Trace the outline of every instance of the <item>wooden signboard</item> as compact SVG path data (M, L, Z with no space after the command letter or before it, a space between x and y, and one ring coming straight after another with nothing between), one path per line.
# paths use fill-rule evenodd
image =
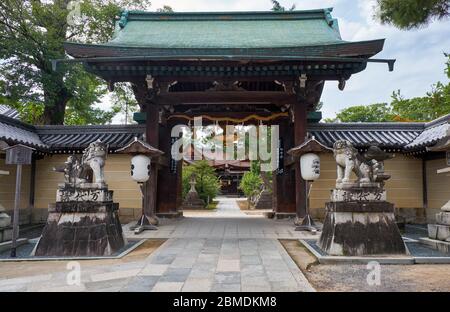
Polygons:
M34 149L20 144L5 149L6 153L6 158L5 163L8 165L27 165L31 164L32 158L32 154Z
M24 145L19 144L3 149L6 153L6 158L5 163L8 165L16 165L16 183L15 196L14 207L13 224L13 228L11 250L11 258L16 258L17 241L19 234L19 209L21 189L22 171L22 165L27 165L31 164L32 160L33 148L28 147Z

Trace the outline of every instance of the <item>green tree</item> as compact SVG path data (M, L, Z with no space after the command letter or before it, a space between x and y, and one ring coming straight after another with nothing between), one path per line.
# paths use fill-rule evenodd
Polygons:
M349 107L340 111L340 112L336 114L336 119L326 119L325 122L381 122L392 121L394 116L393 116L390 108L387 103L378 103L380 104L362 105Z
M392 111L395 116L395 120L402 121L430 121L450 113L450 83L446 84L439 82L432 86L432 90L423 97L418 97L409 99L405 99L401 94L399 90L393 93L392 97L393 101L391 103ZM447 58L446 67L445 72L450 80L450 54L444 54Z
M250 171L245 172L241 180L239 187L244 193L251 203L253 198L253 197L257 195L261 190L262 184L263 186L263 181L260 175L260 165L258 161L252 161Z
M410 99L405 99L400 93L400 91L394 92L392 96L393 100L391 104L393 113L397 117L394 119L401 121L430 121L450 113L450 84L445 85L439 82L433 86L432 91L428 92L426 97L418 97Z
M112 110L106 112L94 107L102 95L106 94L107 90L103 81L84 70L81 65L60 64L56 71L52 71L51 60L66 58L63 43L70 40L88 43L105 42L111 38L114 30L115 18L120 14L121 8L134 9L148 9L151 3L147 0L91 0L87 1L51 0L47 1L29 0L3 0L0 4L0 66L0 101L19 110L24 120L45 124L79 124L108 122L117 112L122 110L123 101L117 100ZM166 7L161 10L166 11L170 8Z
M214 169L210 166L206 160L198 160L193 165L183 166L182 178L183 194L183 199L188 192L190 188L190 184L189 184L192 174L195 174L196 178L196 190L200 197L206 203L213 200L217 195L220 187L218 178L216 177Z
M428 24L435 19L439 20L449 17L450 1L448 0L377 0L376 17L384 24L391 24L401 29L411 29L420 27Z
M291 8L288 9L280 4L279 1L273 0L271 0L272 4L272 9L270 10L277 12L291 11L295 10L296 7L294 3L291 7Z
M422 122L430 121L450 113L450 83L446 84L439 82L432 86L432 90L425 95L427 96L406 99L401 95L400 90L393 92L391 104L382 103L378 104L354 106L346 108L337 113L336 118L323 120L326 122L374 122L397 121L424 121ZM445 54L447 59L445 72L450 79L450 54Z
M165 5L161 8L157 9L157 12L167 13L171 13L174 12L172 8L172 7Z

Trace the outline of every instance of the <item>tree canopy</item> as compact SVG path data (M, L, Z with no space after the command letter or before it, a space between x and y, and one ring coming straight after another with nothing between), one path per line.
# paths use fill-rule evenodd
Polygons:
M450 113L450 82L445 83L439 82L432 86L432 89L425 96L406 99L402 96L400 90L393 92L391 104L381 103L366 105L353 106L342 110L336 114L336 118L323 120L326 122L366 122L409 121L430 121ZM445 72L450 80L450 54L445 54L447 59Z
M197 192L202 200L207 204L211 201L217 196L220 186L218 178L216 177L214 168L212 168L206 160L199 160L191 165L185 166L184 164L182 173L183 199L189 191L190 187L190 181L192 174L195 174L196 179L196 183L195 187Z
M105 83L94 75L87 73L81 65L60 64L56 71L52 71L51 60L67 58L62 43L69 41L92 43L104 42L110 39L113 33L116 17L120 14L121 8L134 9L147 9L151 6L149 0L98 0L80 1L58 0L41 1L37 0L2 0L0 4L0 66L0 102L18 109L23 120L34 123L43 124L100 124L109 122L116 113L124 110L123 105L137 105L132 99L123 100L128 93L123 90L121 95L113 97L113 106L111 110L105 111L95 107L99 102L101 97L108 92ZM162 11L170 11L171 7L163 7ZM127 88L126 84L118 87Z
M432 21L446 18L449 16L450 0L377 0L376 16L383 24L391 24L401 29L409 29L416 28L427 25Z
M263 181L261 177L260 166L259 161L252 161L250 171L245 172L240 182L239 187L244 193L251 203L253 199L260 192L263 184Z
M335 119L326 119L325 122L383 122L392 121L394 116L392 114L391 109L387 103L376 103L378 104L365 105L361 105L349 107L337 113Z

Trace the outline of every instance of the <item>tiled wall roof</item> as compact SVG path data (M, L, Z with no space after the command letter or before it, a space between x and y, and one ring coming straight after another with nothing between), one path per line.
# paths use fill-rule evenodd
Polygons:
M313 136L322 144L331 147L336 140L347 140L351 142L358 148L364 148L374 143L378 143L383 148L397 150L405 152L425 151L426 147L432 146L447 136L450 131L450 114L435 121L428 123L317 123L308 125L308 133ZM142 140L146 125L113 125L91 126L31 126L14 119L0 115L0 139L10 144L21 143L35 147L44 152L73 152L82 150L90 143L96 140L101 140L109 144L111 151L124 146L136 137Z

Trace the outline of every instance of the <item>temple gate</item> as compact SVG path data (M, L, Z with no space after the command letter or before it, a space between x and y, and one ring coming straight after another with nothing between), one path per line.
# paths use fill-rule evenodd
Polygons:
M182 202L181 193L181 161L175 162L171 159L171 128L196 116L205 115L217 118L244 118L256 115L256 119L267 118L266 124L275 124L279 126L279 154L282 161L273 178L273 210L279 216L295 214L299 219L305 216L305 181L301 179L300 166L285 153L291 148L300 145L306 139L308 116L312 118L321 96L325 81L337 81L340 90L344 89L346 81L354 74L363 71L369 62L385 62L393 69L393 60L369 59L383 49L384 40L348 42L341 39L337 20L331 17L331 9L304 11L280 12L178 13L156 13L124 11L117 21L115 35L112 40L104 44L65 43L66 51L75 59L58 61L73 62L82 62L89 71L106 80L112 91L116 82L131 82L141 112L135 115L135 120L146 125L146 142L165 153L158 163L152 164L151 178L146 187L145 196L145 215L151 217L155 212L160 215L177 215ZM255 124L255 118L250 118L244 124Z

